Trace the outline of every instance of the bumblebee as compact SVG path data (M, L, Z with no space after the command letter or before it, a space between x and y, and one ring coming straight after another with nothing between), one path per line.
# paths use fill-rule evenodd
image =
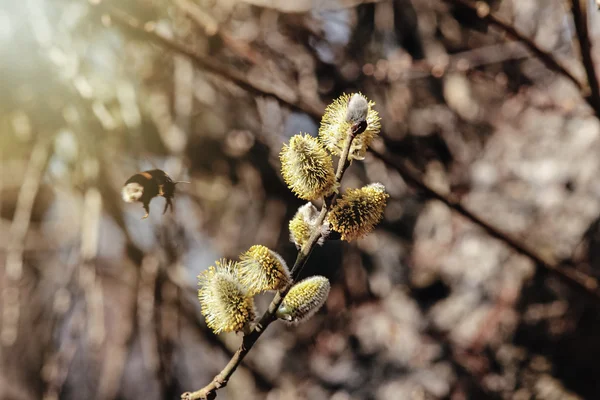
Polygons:
M166 200L163 214L165 214L168 208L173 209L172 200L175 194L175 187L177 183L190 183L181 181L173 181L167 173L159 169L155 169L138 173L130 177L125 183L122 189L122 197L124 201L130 203L137 202L141 202L146 212L142 219L146 219L149 215L149 205L151 200L157 196L163 196Z

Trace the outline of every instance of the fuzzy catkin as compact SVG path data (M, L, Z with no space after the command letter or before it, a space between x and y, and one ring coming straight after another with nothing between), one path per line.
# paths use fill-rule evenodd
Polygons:
M350 241L360 238L371 232L374 228L382 219L387 200L389 196L385 191L385 187L379 183L374 183L359 189L349 189L343 194L342 198L338 200L328 216L328 220L335 231L340 233L343 240Z
M208 327L212 329L215 334L225 332L242 331L247 324L255 318L254 304L253 299L241 283L237 274L237 263L223 259L215 262L215 266L210 267L198 276L198 282L200 287L198 291L198 297L201 304L201 311L204 316Z
M289 223L290 241L296 245L297 249L300 249L308 240L311 234L316 227L316 222L319 212L315 206L309 202L298 208L296 213ZM320 228L321 234L317 244L322 245L328 233L328 224Z
M322 276L312 276L296 284L290 289L277 311L276 315L278 318L291 323L298 323L307 320L319 310L325 302L328 296L330 289L330 284L328 279Z
M283 289L291 282L288 268L284 260L280 255L264 246L260 245L254 245L248 250L240 255L240 260L238 264L238 273L241 283L247 288L249 295L254 295L266 291L274 291Z
M346 121L354 124L358 123L362 121L366 121L368 117L369 107L369 102L365 97L360 94L353 94L348 102L346 113Z
M378 136L381 129L380 117L373 107L375 103L367 100L367 98L359 93L352 95L344 94L332 102L326 109L321 121L319 132L319 139L332 154L340 156L347 138L353 126L363 120L367 123L364 131L356 135L351 144L349 155L349 159L363 160L367 150L374 138Z
M289 188L300 198L306 200L315 200L321 197L329 195L336 189L333 162L330 156L317 139L307 134L297 134L291 138L289 144L283 146L280 156L282 167L282 175Z

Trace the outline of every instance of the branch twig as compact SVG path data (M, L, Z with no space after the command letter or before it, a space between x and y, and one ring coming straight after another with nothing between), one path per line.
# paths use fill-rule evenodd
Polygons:
M600 119L600 86L596 72L592 55L592 44L590 40L587 23L588 19L587 10L587 0L571 0L571 9L573 16L574 24L576 29L582 62L586 72L588 84L587 92L584 92L586 99L597 115Z
M114 7L109 6L100 1L94 4L99 14L109 16L110 21L141 36L150 41L170 49L176 53L189 57L198 67L234 82L242 88L252 94L260 96L269 95L274 97L284 104L295 110L299 110L305 112L310 115L318 114L322 111L316 109L312 104L307 103L296 96L293 98L289 98L283 94L273 90L272 86L262 84L255 80L250 80L247 74L231 68L229 66L222 64L184 44L179 43L156 30L156 26L152 23L143 23L130 15Z
M564 76L573 82L578 88L588 105L593 109L596 116L600 119L600 87L595 70L591 52L591 42L589 38L587 26L587 9L585 0L571 0L573 17L581 52L582 62L586 72L588 83L582 82L578 79L559 61L549 52L542 49L534 42L505 21L490 12L488 5L482 2L478 2L474 3L468 0L441 0L445 2L462 6L470 9L476 13L478 17L499 28L511 36L520 41L548 68Z
M572 287L582 290L585 294L596 301L600 300L600 286L597 280L573 269L563 269L560 263L536 252L523 243L500 230L482 219L468 210L458 201L440 193L423 182L415 171L405 163L399 161L389 156L370 149L371 154L399 172L402 177L408 184L421 191L428 197L441 201L451 209L465 217L482 228L491 236L502 241L518 253L530 258L538 266L543 268L558 278Z
M515 28L497 16L491 13L488 5L482 2L478 2L474 3L468 0L442 0L444 2L462 6L470 9L481 19L499 28L517 40L522 42L538 59L543 62L546 67L566 77L574 83L582 92L586 91L585 85L578 79L559 61L549 52L542 49L534 42Z

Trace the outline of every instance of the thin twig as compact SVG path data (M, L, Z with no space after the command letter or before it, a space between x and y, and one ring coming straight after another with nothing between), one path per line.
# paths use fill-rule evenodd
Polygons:
M592 44L590 40L588 28L587 0L571 0L571 9L578 39L579 47L583 65L585 69L588 81L589 89L589 93L585 93L587 101L594 110L597 116L600 118L600 87L593 60L592 53Z
M275 97L281 102L293 109L302 111L311 115L318 114L320 110L315 109L314 105L308 103L296 96L289 98L281 93L274 91L272 85L265 85L256 80L250 80L246 74L221 63L217 62L212 58L200 53L189 46L179 43L156 30L156 26L152 23L143 23L130 15L114 7L108 6L101 1L95 4L97 10L100 14L109 16L109 20L124 28L132 31L150 41L166 47L179 54L189 57L198 67L234 82L242 88L252 94L261 96L268 95Z
M550 69L563 75L573 82L581 91L585 92L585 85L578 79L559 61L549 52L542 49L533 41L504 20L490 12L489 6L483 2L474 2L467 0L441 0L445 2L465 7L471 9L481 19L499 28L517 40L522 42L526 47Z
M538 253L520 241L514 238L485 221L467 209L458 201L439 192L432 188L422 181L417 172L407 164L399 161L387 155L374 150L370 149L371 154L399 172L403 179L410 185L419 190L428 197L439 200L452 209L482 228L491 236L502 241L518 253L523 255L529 258L538 265L554 275L562 281L577 289L581 289L587 295L596 301L600 300L600 290L598 281L594 278L583 274L573 269L564 269L558 262Z
M436 64L432 64L426 60L417 60L413 62L409 69L403 71L392 79L392 74L388 74L388 80L394 82L400 80L410 80L428 78L443 73L473 71L480 67L492 64L498 64L506 61L523 59L532 57L530 53L522 42L512 41L510 42L503 42L471 49L449 55L448 60L442 63Z
M585 5L585 0L572 0L572 10L576 29L581 51L582 60L587 76L588 82L584 83L573 75L553 54L542 49L531 39L524 35L511 25L489 11L489 5L482 2L473 2L469 0L441 0L447 3L458 5L471 9L481 19L499 28L514 38L520 41L548 68L564 76L573 82L578 88L588 105L593 109L596 116L600 119L600 89L591 54L591 44L588 33L587 24L587 8Z

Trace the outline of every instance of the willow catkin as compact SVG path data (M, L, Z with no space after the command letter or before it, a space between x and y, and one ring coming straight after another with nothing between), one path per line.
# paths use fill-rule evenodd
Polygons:
M317 139L307 134L297 134L291 138L289 144L283 146L280 156L282 167L282 175L289 188L300 198L306 200L314 200L329 195L336 189L333 162L330 156Z
M385 191L385 187L379 183L374 183L359 189L349 189L343 194L342 198L338 200L328 216L329 221L333 230L340 233L343 240L349 241L357 239L364 236L372 231L377 224L381 221L387 200L389 196Z
M305 321L320 309L327 299L330 289L330 284L327 278L320 276L312 276L294 285L286 295L276 313L278 318L291 323L297 323Z
M238 264L238 274L241 282L248 290L249 294L254 295L266 291L275 291L280 290L287 286L291 281L289 270L284 260L280 255L266 247L261 245L254 245L248 250L240 255L240 260Z
M359 92L352 95L344 94L332 102L326 109L321 121L319 132L319 139L332 154L337 155L341 155L347 138L354 127L362 123L366 124L365 130L356 135L351 144L349 155L349 159L363 160L367 150L374 138L378 136L381 129L380 117L373 107L375 103L369 100Z
M223 259L215 262L215 266L210 267L198 276L199 289L198 296L201 306L201 310L205 318L208 327L212 329L214 333L218 334L223 332L242 331L247 324L255 318L254 303L246 288L241 284L237 272L238 265L234 262Z

